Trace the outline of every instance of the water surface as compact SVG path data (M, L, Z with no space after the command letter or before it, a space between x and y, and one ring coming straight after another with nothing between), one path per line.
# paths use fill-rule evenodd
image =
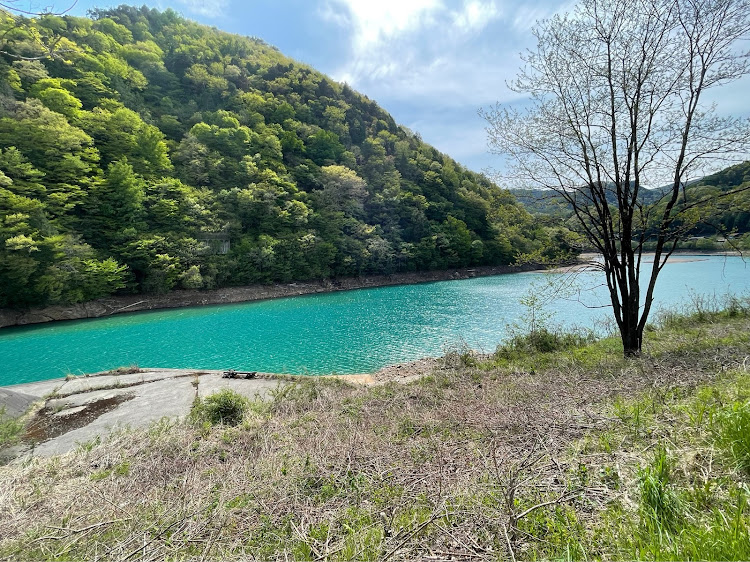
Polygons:
M82 320L0 330L0 386L110 369L125 365L201 369L235 369L313 375L336 373L344 374L370 372L387 365L443 354L446 350L465 345L490 353L508 335L508 325L525 323L527 309L518 302L531 290L540 292L550 274L526 273L453 281L293 297L260 302L124 314L100 319ZM656 307L673 307L697 294L743 294L750 291L750 266L737 257L703 256L668 264L659 279ZM590 308L607 303L600 273L586 273L577 280L584 291L546 306L561 324L590 326L612 314L608 308Z

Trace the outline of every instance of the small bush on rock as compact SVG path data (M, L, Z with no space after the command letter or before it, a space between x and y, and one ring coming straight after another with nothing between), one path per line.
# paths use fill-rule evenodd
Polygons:
M235 426L242 422L249 405L248 400L237 392L230 389L224 389L201 399L197 397L191 409L190 417L194 422L201 423L207 422L213 425L228 425Z

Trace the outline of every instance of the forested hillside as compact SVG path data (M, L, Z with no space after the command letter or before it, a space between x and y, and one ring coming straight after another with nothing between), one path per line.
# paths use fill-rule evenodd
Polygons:
M687 250L721 250L750 249L750 161L727 168L687 185L677 203L677 207L683 206L673 227L683 232L683 238L678 247ZM661 216L668 201L663 200L658 202L652 215L656 218Z
M705 177L688 189L703 198L716 197L715 204L720 213L717 223L721 231L740 234L745 233L750 233L750 160L746 162L727 168L715 174ZM710 226L702 225L695 231L702 234L711 233ZM720 195L731 190L739 190L738 192L727 196Z
M750 160L730 167L686 185L683 193L684 197L677 202L678 206L686 200L690 203L676 221L676 228L684 229L684 240L678 247L685 249L711 250L730 249L731 245L750 250ZM572 208L557 192L529 189L512 189L512 193L520 203L542 223L564 224L573 216ZM658 189L642 189L639 193L639 199L644 206L654 206L650 214L652 221L658 221L668 200L663 197L663 190Z
M260 40L231 35L184 19L174 12L124 6L95 12L91 19L49 16L27 21L2 12L0 76L0 308L79 302L118 292L163 292L178 288L215 288L221 286L514 262L519 253L551 258L564 251L560 229L538 226L510 194L426 144L368 98L285 56ZM46 57L42 46L54 47Z

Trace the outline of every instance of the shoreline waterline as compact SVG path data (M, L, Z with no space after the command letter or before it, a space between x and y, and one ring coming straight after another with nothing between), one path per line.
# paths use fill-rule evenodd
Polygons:
M82 303L25 309L14 309L0 308L0 329L11 327L107 317L119 314L180 308L185 308L264 301L288 297L349 291L361 289L419 284L521 273L537 272L566 273L589 269L600 258L600 254L587 252L579 255L574 263L553 268L540 264L482 266L431 271L409 272L268 284L261 284L206 290L179 290L157 295L116 295ZM738 251L681 251L677 250L670 259L674 264L683 261L679 255L702 256L742 256ZM652 252L645 252L644 257L653 256Z
M388 365L368 373L310 375L283 373L257 372L247 381L262 380L293 382L308 379L333 378L356 384L369 385L382 384L386 382L407 382L426 375L443 362L443 357L425 357L416 360ZM146 367L131 368L124 366L112 370L68 376L29 382L24 382L6 385L0 385L0 389L18 392L31 391L32 394L47 394L65 384L73 381L84 382L109 377L119 378L128 375L145 375L156 373L173 378L181 378L207 374L219 375L224 371L215 369ZM244 379L240 375L239 380Z
M58 305L42 308L20 309L0 309L0 328L107 317L118 314L168 309L197 307L271 300L281 298L392 286L411 285L443 281L468 279L545 270L545 266L537 264L518 265L484 266L433 271L410 272L271 284L267 285L259 284L208 290L180 290L158 295L118 295L71 305Z

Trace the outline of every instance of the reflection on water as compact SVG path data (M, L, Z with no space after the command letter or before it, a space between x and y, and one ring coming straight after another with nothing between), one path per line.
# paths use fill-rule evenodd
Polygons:
M134 364L146 367L247 370L301 374L350 373L373 371L385 365L443 354L446 349L464 342L473 348L489 352L507 335L507 326L520 321L525 309L518 303L531 286L540 287L547 278L566 279L552 274L526 273L457 281L452 281L278 299L273 301L127 314L106 318L0 330L0 385L40 380ZM713 256L693 261L677 260L666 267L658 281L656 307L670 307L685 301L691 292L716 294L747 293L750 289L750 269L740 258ZM610 310L596 307L607 302L601 274L591 272L578 275L574 289L548 306L560 323L588 326L609 316Z

